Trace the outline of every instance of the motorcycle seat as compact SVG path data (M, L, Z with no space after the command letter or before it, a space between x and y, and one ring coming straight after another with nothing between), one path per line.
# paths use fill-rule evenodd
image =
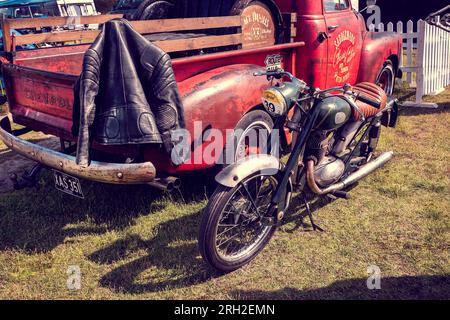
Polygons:
M357 99L356 104L364 115L366 119L374 116L386 108L388 99L387 95L383 89L377 85L373 83L366 82L362 82L354 86L353 90L358 96L362 96L368 99L375 101L380 104L380 108L376 108L364 102ZM353 116L356 121L361 120L361 114L357 110L353 110Z

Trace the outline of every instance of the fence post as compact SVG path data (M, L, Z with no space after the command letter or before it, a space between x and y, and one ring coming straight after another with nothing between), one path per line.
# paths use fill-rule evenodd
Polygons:
M450 33L444 31L421 20L417 21L417 31L414 32L415 25L413 21L408 20L405 31L402 21L398 21L396 25L396 32L403 38L402 51L399 58L401 68L409 85L416 86L416 93L415 102L406 102L402 105L420 107L437 108L437 104L423 102L423 97L430 94L437 94L445 90L446 86L450 85L450 53ZM394 24L390 22L385 26L382 22L377 26L373 24L368 27L372 32L382 32L386 29L390 32L394 32ZM417 39L417 46L415 46L415 39ZM405 57L403 54L406 49ZM415 77L412 76L415 72Z
M423 103L422 98L424 94L424 74L425 42L425 21L419 19L418 24L418 33L417 50L416 65L417 63L416 84L417 84L416 91L416 103Z
M413 26L414 26L412 21L410 19L407 23L407 65L410 67L414 66L412 58L413 40L413 31L414 33ZM412 73L408 71L407 76L407 82L412 85Z
M392 22L389 22L387 26L387 31L389 32L393 32L394 30L394 26Z
M397 24L397 33L401 35L403 40L403 23L402 21L398 21ZM404 66L403 50L403 41L402 39L402 43L400 57L399 61L400 60L399 64L400 66Z

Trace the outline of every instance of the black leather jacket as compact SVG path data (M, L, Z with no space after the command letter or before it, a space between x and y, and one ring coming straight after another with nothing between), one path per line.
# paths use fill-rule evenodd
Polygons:
M75 97L73 119L73 134L78 137L77 164L84 166L89 166L89 155L90 143L94 140L100 144L109 145L160 143L164 145L166 152L170 153L173 147L170 137L171 131L184 126L184 117L182 105L170 58L165 52L147 40L132 28L130 24L124 19L116 19L106 23L95 41L85 54L82 72L75 88Z

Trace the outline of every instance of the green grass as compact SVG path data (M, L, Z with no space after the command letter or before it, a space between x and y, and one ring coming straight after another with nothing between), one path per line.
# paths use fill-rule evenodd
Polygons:
M231 274L220 276L208 268L198 254L196 238L201 212L206 203L206 189L200 185L193 188L189 181L198 181L197 176L187 179L183 192L185 203L179 196L171 198L145 187L109 186L83 182L87 200L73 199L54 191L50 174L43 175L40 190L28 190L0 195L0 299L263 299L394 298L450 298L450 236L450 174L449 157L450 89L443 94L429 99L441 104L438 110L416 109L401 110L401 122L396 130L384 129L379 150L395 150L395 159L388 165L363 181L351 192L352 200L316 203L316 220L327 232L312 232L308 219L304 219L302 208L293 208L289 219L277 232L267 248L248 266ZM72 265L80 266L82 274L82 287L80 291L70 291L66 288L67 268ZM378 265L382 271L381 291L369 291L366 286L368 265Z

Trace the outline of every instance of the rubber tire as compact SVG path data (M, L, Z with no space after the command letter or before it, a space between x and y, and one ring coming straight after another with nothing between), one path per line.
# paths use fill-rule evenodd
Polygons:
M250 262L263 250L272 237L277 228L276 225L272 226L270 230L264 239L253 253L249 256L243 258L232 263L225 261L219 257L216 250L214 238L215 238L216 226L221 215L222 210L230 198L233 194L233 189L220 185L219 185L211 197L206 208L203 211L201 223L199 231L198 242L199 250L204 260L217 271L224 273L228 273L237 270Z
M256 109L245 114L237 124L234 130L243 130L243 132L257 122L264 122L269 128L273 128L274 124L273 120L270 115L266 112L262 110ZM228 149L235 147L231 141L227 141L224 152L224 158ZM241 136L236 137L238 142ZM230 165L225 163L223 167ZM233 150L236 154L237 150Z
M155 17L147 17L148 13L146 12L149 6L153 5L159 2L162 4L169 6L173 8L174 6L172 2L172 1L151 0L144 0L138 7L132 16L132 20L147 20L158 19L169 18L170 14L169 12L166 17L159 17L161 16Z
M378 84L378 83L383 72L387 71L391 72L392 78L391 80L392 84L391 92L385 90L388 95L392 95L395 89L395 73L393 63L389 60L387 60L384 64L383 68L382 68L377 77L376 83Z
M233 16L236 15L241 15L242 11L247 7L253 4L259 5L267 8L271 13L272 17L275 27L275 44L284 43L284 38L283 17L281 11L274 0L242 0L240 1L236 1L231 10L229 15Z

